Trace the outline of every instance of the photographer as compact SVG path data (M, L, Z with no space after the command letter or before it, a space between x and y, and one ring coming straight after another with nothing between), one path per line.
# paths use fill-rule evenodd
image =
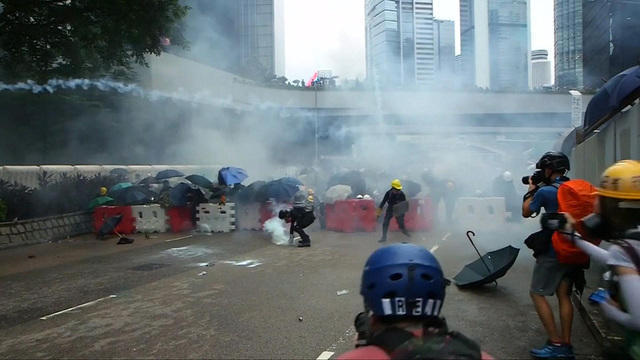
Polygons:
M534 250L536 261L533 271L530 290L530 294L537 313L548 336L545 346L529 351L533 357L540 358L573 357L573 348L571 344L571 332L573 316L573 308L570 297L575 279L583 273L580 266L559 263L551 243L551 238L553 231L544 229L529 236L525 243ZM565 154L558 152L546 152L536 164L536 171L532 176L523 178L523 182L527 181L529 188L523 199L522 212L523 218L536 216L544 207L545 212L558 212L558 205L557 195L559 186L568 179L565 175L570 168L569 159ZM560 334L558 331L552 309L546 297L555 295L557 296L560 312Z
M418 245L402 243L379 248L371 254L364 267L360 293L363 297L366 311L357 315L355 325L358 335L358 347L338 357L343 360L354 359L492 359L485 353L481 352L479 345L458 332L449 331L446 321L440 315L445 296L446 281L439 263L432 253Z
M566 237L574 241L575 245L589 255L596 261L608 265L615 274L616 281L610 282L608 291L599 291L591 296L590 300L599 303L604 314L627 329L626 338L627 354L634 359L640 359L640 192L640 161L623 160L610 167L603 173L601 184L597 192L596 213L578 221L574 220L569 214L564 214L570 231L577 229L588 238L599 238L609 240L613 245L607 250L599 247L572 234Z

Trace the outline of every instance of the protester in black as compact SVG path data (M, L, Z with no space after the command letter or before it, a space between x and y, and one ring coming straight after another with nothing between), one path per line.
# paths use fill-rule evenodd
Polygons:
M383 207L388 204L383 223L383 233L379 242L385 242L387 239L388 228L392 217L394 217L394 206L398 205L399 203L406 202L406 197L402 190L402 185L399 179L394 179L391 184L391 189L386 192L377 210L377 217L381 215ZM410 236L405 227L404 220L404 213L395 216L398 225L404 235Z

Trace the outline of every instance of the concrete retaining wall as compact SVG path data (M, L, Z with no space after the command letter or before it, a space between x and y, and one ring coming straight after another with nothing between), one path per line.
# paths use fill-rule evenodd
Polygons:
M90 212L77 212L62 215L21 221L0 223L0 249L42 243L64 239L69 237L93 232L92 231L92 217Z

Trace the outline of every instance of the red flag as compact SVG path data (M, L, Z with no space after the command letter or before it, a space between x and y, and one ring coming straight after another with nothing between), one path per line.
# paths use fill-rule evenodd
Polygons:
M317 70L307 83L306 86L306 87L310 87L317 78L318 77L318 73Z

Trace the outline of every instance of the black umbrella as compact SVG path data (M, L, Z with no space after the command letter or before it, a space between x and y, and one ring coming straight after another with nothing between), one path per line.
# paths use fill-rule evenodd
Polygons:
M401 181L403 189L402 189L405 194L408 198L412 198L420 193L422 189L420 184L414 181L404 179L404 180Z
M131 186L114 192L113 197L118 205L122 205L126 206L133 205L142 205L150 203L154 200L155 194L149 190L141 186Z
M195 174L187 176L186 175L186 179L190 181L192 183L201 187L208 189L212 189L214 185L213 182L204 176Z
M115 231L115 229L117 226L121 221L123 217L122 215L118 215L111 217L107 218L97 233L97 238L101 239L106 235L111 233Z
M149 176L142 179L137 182L138 185L144 185L159 184L160 182L159 180L152 176Z
M260 192L260 189L263 188L266 183L265 181L256 181L245 187L241 188L236 197L238 202L242 203L259 202L263 202L268 200L265 192Z
M157 173L156 178L156 179L161 180L176 177L181 177L185 176L185 174L177 170L171 169L166 169L168 170L163 170Z
M489 252L482 256L473 242L470 235L476 236L473 231L467 231L467 237L471 243L478 255L479 259L467 265L453 278L457 286L461 288L470 288L480 286L489 283L494 282L498 279L505 275L508 270L512 267L519 253L519 249L511 246L508 246L498 250Z

